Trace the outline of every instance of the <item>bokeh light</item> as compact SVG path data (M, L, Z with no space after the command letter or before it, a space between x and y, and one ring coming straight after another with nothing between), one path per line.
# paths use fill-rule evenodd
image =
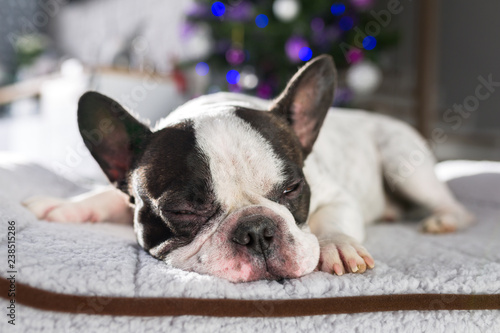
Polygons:
M245 59L246 56L244 51L240 49L229 49L226 53L225 55L227 60L229 64L234 65L238 65L242 63Z
M241 82L242 80L242 86L247 89L252 89L256 88L259 82L259 80L257 76L255 74L251 73L246 73L242 72L242 77Z
M291 36L287 41L285 45L285 51L289 59L293 62L300 62L299 53L299 52L302 48L310 46L308 44L308 43L303 37L299 36Z
M324 20L318 17L315 18L311 20L311 29L316 33L321 33L323 30L325 26Z
M369 8L373 5L375 1L373 0L350 0L351 4L352 4L359 10L365 10Z
M255 22L256 24L259 28L263 28L267 26L269 21L268 17L267 16L263 14L260 14L255 18Z
M216 1L218 2L214 2L211 7L211 10L214 16L219 17L225 14L225 6L222 2Z
M371 50L374 49L377 43L375 37L371 36L366 36L363 40L362 45L363 43L363 47L367 50Z
M346 9L345 5L341 3L336 3L331 6L331 10L332 14L338 16L344 13Z
M308 47L302 47L299 51L299 58L303 61L307 61L311 59L312 57L312 50Z
M351 48L347 53L346 57L349 63L354 64L363 60L363 54L361 50L357 48Z
M226 79L229 84L236 84L239 82L240 78L240 74L238 71L234 70L231 70L227 72Z
M354 23L352 18L348 16L345 16L341 18L339 22L339 26L342 30L346 31L350 30L353 26L353 22Z
M209 71L209 67L207 63L203 62L200 62L196 65L195 70L198 75L203 76L207 75Z
M274 15L277 19L283 22L291 22L296 18L300 11L301 6L300 1L296 0L274 0L272 7Z

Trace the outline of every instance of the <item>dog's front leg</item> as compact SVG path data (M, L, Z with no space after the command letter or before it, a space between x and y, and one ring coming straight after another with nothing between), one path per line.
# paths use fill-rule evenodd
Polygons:
M68 199L63 199L39 196L30 198L21 203L36 215L38 219L56 222L108 222L124 224L131 224L133 216L127 195L113 187L110 186L105 188L87 193Z
M363 219L359 211L352 202L338 202L321 206L318 210L311 215L309 222L310 230L317 236L320 246L320 257L318 268L323 271L340 275L344 274L345 272L362 273L368 268L374 268L374 260L368 252L361 244L364 238L364 224Z

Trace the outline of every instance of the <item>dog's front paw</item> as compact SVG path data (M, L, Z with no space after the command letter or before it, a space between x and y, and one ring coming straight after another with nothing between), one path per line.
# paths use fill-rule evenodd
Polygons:
M374 261L373 259L366 249L353 238L343 234L338 234L334 236L320 240L320 258L318 268L322 271L330 273L334 273L340 276L346 272L357 273L361 273L365 272L367 268L374 268Z
M88 207L80 203L57 198L47 197L33 197L21 203L27 208L40 220L44 220L54 222L95 222L97 218Z

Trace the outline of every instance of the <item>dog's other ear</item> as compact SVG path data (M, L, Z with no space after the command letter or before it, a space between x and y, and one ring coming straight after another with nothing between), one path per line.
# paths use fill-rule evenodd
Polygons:
M317 138L327 112L333 101L336 82L336 72L333 60L329 55L323 55L313 59L304 65L292 78L283 92L274 102L271 107L271 111L281 116L286 118L289 123L296 134L302 146L304 157L308 155L311 151L314 143Z
M78 105L78 125L81 134L87 147L110 181L117 187L126 192L126 182L127 174L131 167L135 157L139 156L147 143L149 138L152 133L148 127L141 123L131 115L117 102L107 97L96 92L87 92L80 99Z

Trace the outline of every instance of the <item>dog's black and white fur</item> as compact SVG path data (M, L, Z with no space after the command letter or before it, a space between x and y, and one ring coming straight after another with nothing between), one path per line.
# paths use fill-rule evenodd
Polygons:
M81 97L78 110L79 127L87 146L109 179L121 192L113 188L67 200L48 198L33 198L25 203L39 218L51 221L132 221L139 244L152 255L182 269L221 277L235 282L300 277L316 269L341 275L346 272L362 272L374 266L374 260L361 244L365 236L364 224L386 218L397 218L398 209L390 198L396 194L427 208L432 214L422 223L427 232L446 232L467 226L473 218L452 196L446 187L438 181L433 171L434 160L421 138L407 125L387 117L361 111L332 109L336 72L330 56L320 56L307 63L291 80L283 94L271 102L238 94L222 93L200 97L185 104L166 118L153 130L139 122L113 100L91 91Z

